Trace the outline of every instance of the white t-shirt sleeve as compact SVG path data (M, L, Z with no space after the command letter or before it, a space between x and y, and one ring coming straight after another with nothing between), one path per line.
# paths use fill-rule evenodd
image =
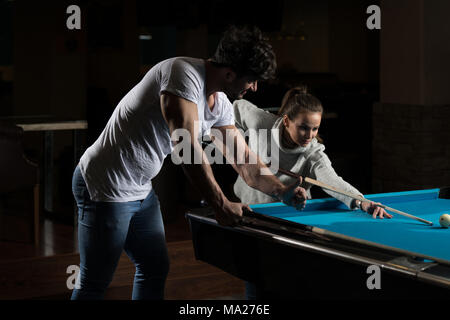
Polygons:
M190 64L180 59L175 59L172 63L168 63L161 68L161 81L160 94L164 91L166 91L197 104L200 99L200 95L203 90L202 81L196 69Z

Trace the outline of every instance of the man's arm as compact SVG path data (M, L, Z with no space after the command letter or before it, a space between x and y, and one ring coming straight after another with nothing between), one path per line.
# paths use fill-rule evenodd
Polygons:
M196 127L196 120L198 122L197 104L167 92L163 92L160 99L163 116L167 123L171 134L178 129L186 129L189 133L189 142L183 141L184 145L189 145L191 153L191 159L190 163L184 163L183 168L190 181L199 189L201 193L207 200L208 204L212 206L216 213L216 218L220 224L233 224L242 214L243 207L249 209L247 205L231 202L227 199L214 177L213 173L207 158L197 138L198 134L198 127ZM193 159L201 159L201 163L195 164Z
M307 195L305 190L299 186L302 180L300 180L290 186L285 186L277 177L273 175L269 169L260 159L248 146L245 140L234 125L213 128L219 131L219 134L214 135L214 143L237 172L249 186L282 201L287 204L300 208L304 206Z

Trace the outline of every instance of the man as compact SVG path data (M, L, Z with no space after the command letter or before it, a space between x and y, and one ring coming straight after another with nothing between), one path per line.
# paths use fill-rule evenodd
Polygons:
M168 59L155 65L144 77L120 102L97 141L87 149L74 173L73 182L73 191L79 210L79 236L80 265L79 288L74 290L72 299L100 299L111 280L123 249L136 266L132 299L162 299L164 295L164 285L169 266L164 230L158 199L151 186L151 179L157 175L166 156L170 154L176 144L179 131L188 132L188 145L194 159L201 159L200 163L185 163L184 168L188 177L200 190L202 194L215 211L218 223L232 225L238 221L247 205L228 200L215 180L211 168L198 140L199 135L205 135L213 128L222 133L216 141L233 166L248 184L290 205L303 206L306 196L304 189L299 187L300 181L290 187L284 186L273 174L261 174L266 167L249 149L234 125L233 108L228 99L241 99L248 90L257 91L257 80L273 77L275 69L275 57L270 46L263 40L261 32L257 29L231 27L224 35L213 58L208 60L180 57ZM243 153L229 151L230 141ZM240 156L245 161L237 161Z

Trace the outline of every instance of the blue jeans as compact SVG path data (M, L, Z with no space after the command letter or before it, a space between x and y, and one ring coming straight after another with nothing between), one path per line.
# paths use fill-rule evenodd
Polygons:
M127 202L96 202L91 200L79 167L74 170L72 185L73 192L78 208L78 232L80 260L79 288L74 288L71 299L102 299L105 291L112 279L123 249L136 266L133 288L132 299L163 299L165 282L169 268L169 262L163 222L157 195L152 190L144 200Z

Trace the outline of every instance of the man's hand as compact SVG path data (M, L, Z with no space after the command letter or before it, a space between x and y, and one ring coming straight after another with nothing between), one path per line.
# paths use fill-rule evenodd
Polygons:
M244 210L252 211L248 205L241 203L236 202L232 202L227 200L221 207L215 208L215 215L216 219L220 225L229 226L234 226L241 220Z
M298 210L303 210L306 204L307 194L305 189L299 186L302 182L302 178L300 176L299 179L289 186L286 186L285 190L278 196L282 202L287 205L295 207Z

